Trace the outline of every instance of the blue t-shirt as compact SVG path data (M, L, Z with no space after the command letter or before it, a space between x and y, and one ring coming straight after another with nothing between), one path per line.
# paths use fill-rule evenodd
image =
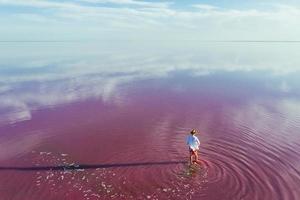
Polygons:
M199 150L200 141L199 140L195 135L189 135L187 138L187 143L190 149L195 150Z

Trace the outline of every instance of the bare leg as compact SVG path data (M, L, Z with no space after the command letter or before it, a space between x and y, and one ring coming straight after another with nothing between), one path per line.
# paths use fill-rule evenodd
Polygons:
M195 154L195 161L194 162L198 163L196 164L201 164L201 161L199 159L198 152L196 150L194 156Z
M190 151L190 164L193 164L193 155Z

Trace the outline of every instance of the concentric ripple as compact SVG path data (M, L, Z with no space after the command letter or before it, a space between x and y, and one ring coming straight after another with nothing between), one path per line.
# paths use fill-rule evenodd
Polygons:
M223 195L224 199L277 199L296 200L300 190L295 191L295 188L290 186L299 183L299 169L291 163L289 159L291 155L289 144L271 137L261 139L255 131L248 127L240 126L238 132L229 134L224 137L213 139L206 143L202 153L203 158L209 160L207 163L208 173L208 188L213 187L221 188L221 192ZM214 199L211 195L209 199ZM223 187L225 191L222 191Z

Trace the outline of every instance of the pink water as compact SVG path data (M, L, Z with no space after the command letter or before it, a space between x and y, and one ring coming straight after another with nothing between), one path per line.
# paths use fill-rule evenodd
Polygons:
M53 97L41 92L42 82L28 83L3 93L3 98L19 91L32 96L29 118L11 117L24 112L2 108L2 122L0 128L0 200L51 200L64 199L68 200L121 199L161 199L246 200L297 200L300 196L300 95L294 90L288 91L266 86L266 82L272 85L282 83L278 79L252 72L223 72L197 76L185 71L166 76L150 77L122 82L117 89L101 97L79 98L61 103L49 100L65 95L69 95L70 91L62 92ZM188 151L185 140L192 127L200 131L198 135L201 141L200 155L202 166L188 166ZM42 86L49 92L67 85L51 81ZM87 88L81 88L82 80L73 88L79 96ZM51 103L38 104L34 100L43 96ZM90 75L85 80L99 77ZM290 77L284 80L294 80L295 76Z

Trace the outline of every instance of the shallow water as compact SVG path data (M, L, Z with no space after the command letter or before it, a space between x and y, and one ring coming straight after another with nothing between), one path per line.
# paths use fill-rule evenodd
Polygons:
M73 199L177 199L232 200L236 199L255 200L296 200L300 195L300 86L299 82L300 50L299 44L206 43L192 44L128 44L124 42L114 46L110 44L52 43L1 44L0 93L0 199L21 200L25 199L40 200ZM189 166L187 148L185 140L191 128L199 129L201 166Z

